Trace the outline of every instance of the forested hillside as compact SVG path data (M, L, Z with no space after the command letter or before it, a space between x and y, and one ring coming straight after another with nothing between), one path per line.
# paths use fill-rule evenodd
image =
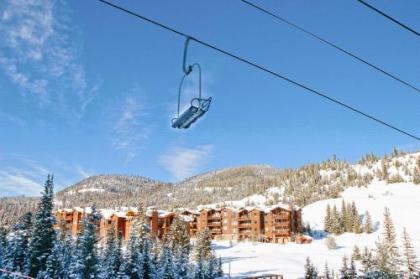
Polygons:
M57 193L55 203L57 207L67 207L95 205L99 208L110 208L124 206L137 206L141 200L148 206L155 205L163 209L170 209L176 207L194 207L198 205L224 202L230 200L239 200L258 194L264 197L264 203L273 204L279 201L289 201L301 206L320 200L338 197L343 190L352 186L365 186L375 179L393 183L404 181L420 184L420 153L403 153L395 150L392 154L381 158L371 155L366 155L356 164L352 165L334 157L318 164L308 164L296 169L279 169L263 165L247 166L224 169L195 176L175 184L162 182L138 176L105 175L93 176L86 179ZM36 204L36 198L19 198L0 198L0 219L2 224L8 224L26 211L33 210ZM250 206L254 201L250 200Z

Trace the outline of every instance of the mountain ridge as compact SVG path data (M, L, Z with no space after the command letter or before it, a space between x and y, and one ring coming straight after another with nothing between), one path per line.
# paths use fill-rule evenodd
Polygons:
M365 186L375 179L380 180L385 180L389 183L396 183L400 181L416 181L420 184L420 152L408 153L399 152L395 150L391 155L380 158L370 154L364 156L355 164L350 164L343 160L338 160L335 156L322 162L304 165L298 168L281 169L265 165L247 165L216 170L190 177L176 183L170 183L136 175L95 175L82 180L56 193L56 208L95 205L99 208L111 208L123 206L137 206L141 203L150 206L157 206L163 209L171 209L177 207L195 207L199 205L219 203L229 201L248 199L251 206L253 202L252 196L259 196L258 199L269 205L278 202L292 202L297 205L304 206L312 202L328 198L336 198L347 188L353 186ZM34 210L37 198L0 198L0 224L10 224L14 219L27 211Z

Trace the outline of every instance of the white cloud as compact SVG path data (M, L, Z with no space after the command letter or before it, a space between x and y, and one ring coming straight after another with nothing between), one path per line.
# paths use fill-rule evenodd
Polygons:
M194 148L176 147L172 148L169 152L159 157L159 163L177 180L181 180L192 175L196 174L200 167L204 165L209 158L213 150L213 145L202 145Z
M80 55L77 37L69 16L69 12L64 1L58 1L48 0L44 1L28 0L5 0L0 9L0 68L6 77L22 91L26 97L32 97L44 106L49 104L64 116L80 117L84 112L85 108L96 94L96 90L89 89L85 71L79 60Z
M84 178L84 179L89 177L92 176L91 172L83 168L82 166L78 165L76 166L76 170L81 177Z
M143 142L148 140L151 130L151 126L146 111L142 102L132 94L127 96L121 104L116 116L113 129L113 146L115 149L126 153L126 161L130 161L138 156ZM136 86L132 91L139 93L139 90Z
M32 179L24 174L18 171L13 171L9 172L5 171L0 171L0 192L10 196L21 195L31 196L35 196L39 195L42 189L42 185Z
M40 162L19 154L9 153L0 153L0 197L5 196L25 195L28 196L39 196L42 190L42 186L47 177L48 174L54 174L54 178L55 190L57 191L76 182L80 179L80 177L84 178L91 175L92 171L85 169L81 164L70 164L64 163L55 159L47 159L45 160L51 163L48 166Z

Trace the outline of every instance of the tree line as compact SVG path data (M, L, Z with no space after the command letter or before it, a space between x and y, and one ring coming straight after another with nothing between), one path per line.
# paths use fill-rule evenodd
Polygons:
M361 253L359 247L355 246L350 260L347 256L343 256L341 268L337 271L331 270L326 262L323 273L318 270L308 257L304 269L304 279L311 279L319 278L330 279L354 279L358 278L365 279L397 279L401 278L408 279L416 279L420 278L420 267L409 234L404 227L401 238L402 248L400 248L397 242L397 237L389 209L385 207L383 221L383 230L382 234L375 243L375 248L371 249L365 246Z
M350 232L359 234L363 232L368 233L373 233L373 228L372 221L370 213L367 210L364 215L363 222L361 217L358 212L355 202L347 203L343 199L341 207L341 211L337 209L336 205L331 206L328 204L326 208L326 212L324 220L324 230L330 233L338 235L346 232Z
M151 235L150 227L146 224L143 209L139 206L139 216L134 222L130 236L126 245L123 244L121 233L115 231L114 226L108 231L105 245L99 245L97 230L101 216L92 206L92 212L84 217L81 224L81 231L75 239L65 230L54 230L55 218L52 212L53 208L53 176L48 176L34 218L30 212L25 214L8 230L0 228L0 278L31 278L54 279L58 278L69 279L111 279L115 278L122 279L212 279L223 275L221 259L217 258L211 246L211 237L208 231L201 232L194 246L191 245L186 226L184 222L176 218L167 237L162 241Z

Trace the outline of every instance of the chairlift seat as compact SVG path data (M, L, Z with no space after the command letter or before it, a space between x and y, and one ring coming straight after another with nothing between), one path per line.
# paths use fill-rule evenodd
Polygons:
M211 97L207 99L203 99L195 98L191 101L191 104L189 108L185 111L178 117L173 119L172 122L172 127L174 128L183 129L187 129L195 122L205 114L209 109L212 98ZM198 105L193 104L197 100L198 104Z

